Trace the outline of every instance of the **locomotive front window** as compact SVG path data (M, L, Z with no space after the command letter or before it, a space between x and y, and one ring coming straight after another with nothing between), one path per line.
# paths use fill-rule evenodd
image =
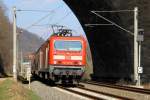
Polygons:
M54 46L56 50L63 50L76 51L81 51L82 47L82 45L80 41L69 41L57 40L56 42L55 40Z

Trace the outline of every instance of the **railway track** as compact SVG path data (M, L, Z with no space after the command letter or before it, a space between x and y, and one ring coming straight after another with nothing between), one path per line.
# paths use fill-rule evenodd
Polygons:
M68 88L60 86L57 87L64 90L65 90L74 94L75 94L85 97L89 99L96 100L132 100L129 98L120 96L114 95L107 93L101 92L94 90L85 88L80 86L72 88Z
M120 85L114 85L106 83L97 82L91 81L87 81L82 83L89 84L99 86L107 87L117 89L129 91L139 93L141 94L145 94L150 95L150 90L148 89L139 88L135 87L124 86Z
M92 82L82 82L78 85L80 86L64 85L56 85L56 89L57 88L62 91L66 91L72 94L77 96L77 95L82 98L82 97L90 100L131 100L139 98L139 100L142 98L146 98L141 100L149 100L149 97L144 97L143 95L136 94L140 96L138 97L137 98L134 94L136 93L130 94L128 96L128 92L127 93L126 91L127 95L123 92L121 93L125 95L120 95L116 93L113 93L115 90L112 90L113 92L108 92L111 90L104 91L99 90L97 87L101 86L104 87L116 89L120 90L119 91L123 90L135 92L137 92L137 91L141 94L141 91L143 91L142 93L146 93L144 94L149 95L150 93L150 92L147 91L150 91L150 90L145 91L145 89L142 89L132 87L123 86L108 84ZM41 81L45 84L49 85L50 84L46 84L49 82ZM88 88L89 85L91 85L95 88ZM129 96L134 95L131 97ZM126 87L128 88L123 88ZM132 88L132 90L130 89ZM85 84L82 84L83 83ZM133 89L134 88L134 91ZM138 90L135 90L136 89Z

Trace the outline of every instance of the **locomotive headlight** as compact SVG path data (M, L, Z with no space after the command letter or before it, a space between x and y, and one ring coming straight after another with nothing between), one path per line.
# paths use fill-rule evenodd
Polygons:
M79 62L79 65L82 65L82 62Z
M71 60L82 60L82 56L71 56Z
M54 61L54 64L58 63L56 62L58 61Z
M65 56L61 55L54 55L54 59L60 60L61 59L65 59Z

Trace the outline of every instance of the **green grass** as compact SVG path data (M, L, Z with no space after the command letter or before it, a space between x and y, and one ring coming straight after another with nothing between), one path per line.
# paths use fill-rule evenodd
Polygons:
M0 83L0 100L7 100L9 97L8 92L12 84L12 81L10 80L5 80L4 83L3 81L1 85Z
M33 91L29 90L28 93L28 100L40 100L40 96L39 98Z
M19 84L13 81L14 80L7 79L5 80L4 81L0 83L0 100L40 100L40 97L36 95L33 91L30 90L25 88Z

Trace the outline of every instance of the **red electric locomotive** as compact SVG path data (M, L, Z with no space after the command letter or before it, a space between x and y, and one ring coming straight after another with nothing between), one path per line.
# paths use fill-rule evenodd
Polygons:
M32 72L33 72L40 76L40 77L48 79L49 78L55 82L56 83L68 83L79 82L83 75L85 70L86 60L86 42L83 36L72 36L72 34L66 30L60 30L62 31L57 34L52 35L44 44L40 47L35 56L34 65L32 68ZM66 34L70 33L69 34L69 35Z

